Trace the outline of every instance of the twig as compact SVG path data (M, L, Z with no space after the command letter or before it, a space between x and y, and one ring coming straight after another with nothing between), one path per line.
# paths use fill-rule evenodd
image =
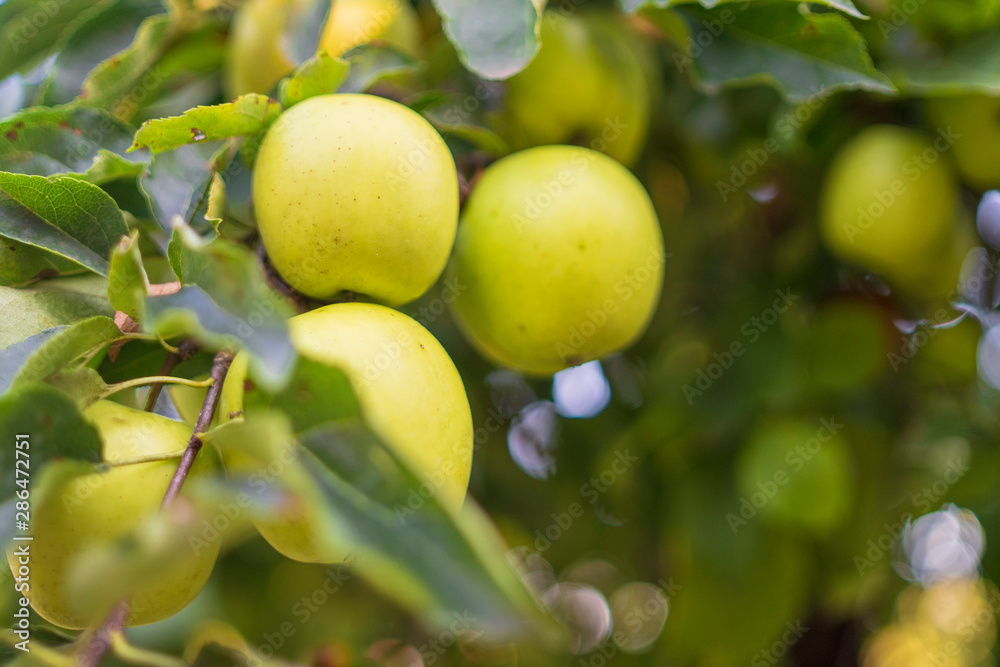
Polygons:
M121 633L126 622L130 605L124 600L115 605L103 622L95 631L76 660L76 667L97 667L103 660L111 648L111 637L115 634Z
M214 381L207 393L190 439L175 473L169 484L161 505L161 510L169 505L179 493L199 451L203 444L200 437L208 428L216 411L225 377L233 359L233 353L223 351L216 354L212 365L211 377Z
M159 375L164 376L168 375L178 364L191 358L198 351L198 345L190 340L185 340L180 345L177 352L170 352L162 365ZM156 383L150 388L144 409L146 411L152 411L163 387L163 383Z
M211 373L213 382L206 395L192 435L164 495L160 508L162 510L172 502L179 493L203 444L199 435L207 430L216 411L225 377L233 360L233 354L229 352L218 352L214 358ZM111 638L122 632L127 620L130 604L126 599L118 602L94 633L77 659L77 667L98 667L111 649Z

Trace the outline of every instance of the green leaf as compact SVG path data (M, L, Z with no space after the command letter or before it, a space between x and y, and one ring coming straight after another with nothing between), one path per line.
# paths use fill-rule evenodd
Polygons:
M69 174L96 185L103 185L121 179L134 180L144 172L148 165L146 161L138 162L132 161L128 158L104 149L100 149L91 166L87 171L81 174Z
M537 607L533 598L505 559L505 546L485 514L469 501L457 517L442 508L431 493L426 498L417 491L424 483L394 453L358 423L324 425L300 436L301 447L294 445L291 424L281 414L250 414L244 422L231 422L208 433L205 439L228 451L236 449L265 465L280 455L283 462L289 460L284 448L292 444L294 472L288 476L308 483L291 488L281 487L281 481L269 476L272 484L315 506L325 531L315 537L326 541L331 549L354 554L353 569L386 595L435 625L446 626L458 611L467 617L474 629L490 633L492 639L516 636L545 636L552 623ZM421 503L413 506L414 495Z
M98 315L112 316L114 312L106 299L107 282L101 277L92 274L84 276L49 279L27 288L0 287L0 349L5 348L30 336L60 325L67 325L86 318Z
M105 60L128 47L143 20L163 12L163 4L157 0L97 0L77 15L56 46L56 55L50 71L41 89L40 103L51 106L70 102L81 93L83 82L91 71Z
M366 92L379 82L391 77L416 70L416 63L410 56L391 46L378 46L367 44L353 48L345 54L344 58L351 66L347 77L338 91L342 93L361 93Z
M71 325L42 332L19 343L0 350L0 392L5 391L10 387L43 380L79 357L115 341L129 336L122 333L112 319L102 316L96 316Z
M720 5L740 3L736 11L741 11L752 4L759 6L766 3L773 3L775 0L617 0L620 6L626 13L633 13L641 9L652 7L660 9L696 3L708 9L712 9ZM854 4L851 0L806 0L812 4L826 6L839 10L856 18L867 18ZM790 3L799 4L799 0L786 0Z
M359 419L361 415L360 408L347 376L339 369L303 356L299 356L288 386L277 392L271 392L251 382L244 393L244 410L252 414L270 408L280 410L290 419L295 432L301 432L322 424L349 419Z
M315 96L334 93L347 78L350 67L349 63L341 59L332 57L325 51L307 61L295 71L293 75L280 81L278 96L281 103L286 109L304 100Z
M81 11L85 10L94 0L62 0L51 3L41 3L36 0L10 0L0 5L0 80L17 71L24 72L47 55L59 41L64 29L74 21Z
M914 54L910 51L908 60L891 61L883 66L901 90L908 93L926 95L968 93L1000 94L1000 34L994 31L963 42L953 49L945 53L935 52Z
M169 240L167 256L171 267L180 282L184 285L196 284L209 259L206 255L198 250L203 241L189 225L176 225Z
M449 41L454 45L461 61L472 72L486 79L505 79L517 73L529 63L538 51L538 27L539 15L531 0L433 0L433 4L442 18L442 28Z
M176 115L195 105L212 101L217 94L217 78L225 52L225 23L215 14L202 12L190 17L173 14L157 14L143 21L130 45L102 62L90 72L82 84L82 90L76 101L80 104L108 109L116 117L124 120Z
M312 58L317 52L322 31L328 19L332 3L325 0L307 0L305 8L301 12L302 6L296 7L301 11L293 11L289 20L282 31L280 41L282 49L298 65L304 64Z
M128 237L122 238L114 250L111 258L108 282L108 296L110 304L117 310L125 313L138 323L144 319L144 301L148 293L149 283L144 267L139 246L139 234L136 230Z
M132 128L103 111L95 109L64 106L54 108L38 107L27 109L0 121L0 170L18 173L46 176L65 173L96 183L104 182L113 178L138 175L143 168L144 156L139 154L129 161L123 157L131 142Z
M219 149L218 143L188 145L155 156L148 169L139 179L140 188L149 203L150 208L162 228L168 231L172 230L176 220L196 224L199 211L205 209L213 175L217 170L215 164L216 153Z
M177 117L150 120L144 123L136 134L131 150L148 148L154 153L172 150L184 145L261 133L280 115L282 108L278 102L264 95L253 93L241 97L233 102L207 107L194 108Z
M461 109L461 96L454 94L445 94L430 102L420 111L442 135L454 137L468 143L475 148L496 155L506 155L512 150L505 140L484 125L478 123L466 113L455 113L455 109Z
M132 43L124 50L112 56L93 69L84 81L79 99L81 104L108 109L118 118L130 118L140 103L132 93L137 87L152 88L160 84L167 77L162 67L157 67L157 62L166 50L175 32L174 22L168 15L160 14L151 17L142 22Z
M289 338L286 320L296 313L283 297L270 288L254 254L242 246L222 238L217 238L205 244L189 229L179 226L174 233L186 252L202 259L200 267L193 266L186 278L193 286L184 288L175 294L146 299L147 329L165 336L190 335L217 349L241 345L252 354L254 374L269 388L284 386L290 374L296 354Z
M104 380L98 371L86 366L82 366L54 374L47 379L46 383L57 388L73 399L82 410L109 393L110 386Z
M695 37L687 52L675 54L675 63L680 67L693 66L702 84L710 90L736 85L771 84L791 101L800 101L831 91L858 89L881 94L894 94L896 90L888 78L874 68L864 40L843 16L835 14L812 14L794 5L756 5L740 12L724 9L717 12L690 10L703 25L694 27ZM718 33L704 48L697 43L699 34L713 35L705 25L714 20Z
M69 177L57 175L48 177L0 172L0 235L52 253L70 260L101 275L107 275L110 251L120 238L128 232L123 216L112 198L97 186Z
M0 237L0 285L11 286L24 284L49 277L86 271L77 263L20 242Z
M29 449L31 470L42 468L46 462L56 458L70 459L98 464L101 460L101 439L95 427L85 419L73 401L57 389L43 385L28 385L0 395L0 431L12 440L16 435L28 434ZM18 458L13 441L0 449L0 468L6 472L0 479L0 501L9 498L17 488L14 474L15 462Z

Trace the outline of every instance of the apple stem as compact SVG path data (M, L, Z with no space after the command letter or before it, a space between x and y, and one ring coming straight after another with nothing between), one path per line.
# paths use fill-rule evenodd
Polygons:
M191 437L168 487L161 504L161 509L167 507L179 493L199 451L203 445L200 435L207 430L215 414L221 393L223 383L234 356L231 352L221 351L214 358L211 372L212 384L209 388L205 398Z
M312 309L307 297L300 293L285 282L270 263L266 251L262 242L258 246L257 253L257 257L266 279L270 287L285 296L292 305L300 314L308 311Z
M169 353L162 366L159 375L164 376L169 375L172 370L181 362L191 358L198 351L198 345L189 339L182 342L179 346L176 352ZM152 411L163 387L163 382L158 382L151 387L148 394L144 409L146 411Z

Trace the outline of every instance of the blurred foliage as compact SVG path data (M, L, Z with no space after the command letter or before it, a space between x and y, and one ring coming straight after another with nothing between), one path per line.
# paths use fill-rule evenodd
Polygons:
M354 527L353 539L386 557L371 584L348 564L314 565L284 559L250 529L235 502L247 480L231 479L194 487L197 497L238 511L197 518L227 538L205 591L180 614L117 639L106 664L345 665L769 665L994 665L1000 552L988 545L1000 533L999 360L996 277L1000 217L982 195L1000 184L1000 5L994 0L708 1L552 0L548 11L593 16L624 31L630 52L599 55L641 63L649 99L649 134L631 168L648 189L660 219L668 253L661 301L649 329L632 348L550 383L492 367L470 348L447 313L444 281L403 309L440 339L463 376L474 416L476 449L469 495L483 506L459 520L433 515L423 528L442 542L409 547L423 524L398 535L363 517L403 487L357 489L327 430L327 462L302 465ZM8 0L0 8L0 348L0 423L30 423L45 400L59 421L37 422L38 446L48 438L52 458L80 459L60 439L73 432L78 449L93 443L68 393L82 403L119 382L156 375L181 339L191 336L205 347L171 371L184 379L204 378L214 351L241 339L274 391L310 379L295 369L283 319L294 309L259 270L249 177L260 138L281 109L318 93L362 90L401 101L427 117L448 141L465 186L473 186L484 166L526 141L506 112L506 79L528 64L538 47L539 14L527 0L414 3L424 36L414 57L380 43L313 57L327 3L306 1L301 20L272 26L277 47L299 69L275 89L231 100L222 93L238 0ZM901 259L890 277L831 254L819 230L824 181L840 149L869 125L905 127L931 141L950 132L955 140L935 153L957 193L945 238L920 262ZM455 600L535 614L503 558L558 624L562 634L498 642ZM12 651L13 634L0 635L0 663L66 665L85 640L33 618L32 655ZM568 90L567 108L613 102L571 67L552 76ZM364 464L403 480L411 474L366 439ZM108 332L116 309L146 329L144 334ZM0 484L0 535L14 524L9 489ZM10 619L18 603L4 569L0 613ZM129 385L114 400L141 407L146 393ZM592 141L592 128L576 128L560 141ZM273 512L278 500L257 497L250 512ZM66 460L47 475L80 473ZM165 391L156 409L176 416ZM485 587L461 586L456 572Z

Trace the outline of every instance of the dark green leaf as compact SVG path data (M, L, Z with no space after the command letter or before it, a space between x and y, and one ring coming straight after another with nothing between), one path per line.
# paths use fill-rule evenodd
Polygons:
M81 94L83 82L89 73L102 62L129 46L143 20L163 12L163 4L157 0L99 0L79 14L65 37L57 47L57 54L50 73L43 85L42 103L49 105L68 103Z
M0 80L17 71L24 72L49 53L58 42L62 33L94 0L63 0L56 2L46 3L35 0L10 0L0 5Z
M282 111L281 104L266 96L253 93L241 97L232 102L214 106L193 108L180 116L147 121L137 132L132 149L149 149L155 153L172 150L184 145L206 141L212 141L264 132Z
M675 54L675 62L680 68L693 67L704 86L711 90L734 85L771 84L792 101L799 101L832 91L857 89L884 94L896 93L890 81L874 68L865 41L843 16L831 13L813 15L794 4L764 5L739 10L724 9L713 12L691 10L699 22L714 21L720 28L705 47L693 43L687 52Z
M696 3L708 9L712 9L721 5L739 3L738 11L744 9L752 3L758 6L775 0L617 0L624 12L632 13L646 7L664 8ZM841 11L857 18L867 18L864 14L860 12L851 0L807 0L812 4L827 6ZM787 0L788 2L798 4L800 0Z
M284 299L269 287L254 254L243 247L220 237L205 244L189 229L179 226L174 233L184 247L184 252L204 259L202 266L185 277L196 286L186 287L174 295L146 299L148 329L164 335L191 335L216 348L240 344L251 353L256 377L269 387L281 386L287 381L296 355L289 338L286 320L296 313Z
M201 239L188 225L178 225L173 230L168 246L168 258L171 268L180 282L184 285L191 285L196 284L209 259L206 255L198 250ZM185 240L185 236L192 237Z
M10 239L0 238L0 285L8 286L21 285L51 276L84 272L85 270L77 263L29 245Z
M172 19L163 13L149 18L142 22L132 43L124 50L112 56L91 71L83 83L79 101L84 104L111 110L117 118L131 118L140 102L131 92L137 88L153 88L163 82L167 74L162 67L156 66L159 59L167 49L176 29Z
M5 171L46 176L63 173L75 175L95 183L102 183L115 177L134 176L141 172L145 156L138 154L129 159L123 157L131 142L132 129L105 112L95 109L65 106L54 108L37 107L24 110L0 122L0 170Z
M360 418L360 409L348 378L340 369L300 356L287 387L278 392L273 393L255 384L248 387L244 395L244 410L255 412L269 407L278 409L288 416L297 433L329 422Z
M531 0L433 0L433 4L442 18L444 33L455 47L462 62L472 72L487 79L505 79L515 74L526 66L538 51L538 13Z
M367 91L384 79L416 70L416 63L410 56L395 48L390 46L361 45L352 49L345 54L344 58L350 65L348 76L337 92L344 93L362 93Z
M321 536L332 548L355 554L357 572L385 594L435 624L447 625L457 611L466 613L475 629L490 632L492 636L545 635L550 624L505 558L505 546L484 514L469 503L458 516L450 515L429 493L426 499L419 491L423 483L388 449L359 423L345 425L329 424L303 434L296 462L315 484L315 488L288 489L304 501L321 505L327 531ZM264 463L275 459L291 439L291 426L282 416L256 414L218 428L205 437L223 449L236 448Z
M214 157L219 147L215 142L208 144L185 145L175 150L157 155L152 161L149 168L139 179L140 186L157 220L163 229L169 231L173 229L175 221L195 222L197 211L205 209L212 177L215 172Z
M991 32L974 39L968 40L946 53L933 52L911 55L911 60L892 61L884 67L902 91L925 95L967 93L1000 94L1000 33Z
M69 177L56 175L48 177L0 172L0 235L47 251L73 261L101 275L106 275L108 270L108 257L113 246L128 231L122 214L112 198L97 186Z
M293 75L282 80L279 86L279 98L282 104L286 109L304 100L315 96L334 93L347 78L350 66L347 62L341 59L332 57L324 51L301 65Z

